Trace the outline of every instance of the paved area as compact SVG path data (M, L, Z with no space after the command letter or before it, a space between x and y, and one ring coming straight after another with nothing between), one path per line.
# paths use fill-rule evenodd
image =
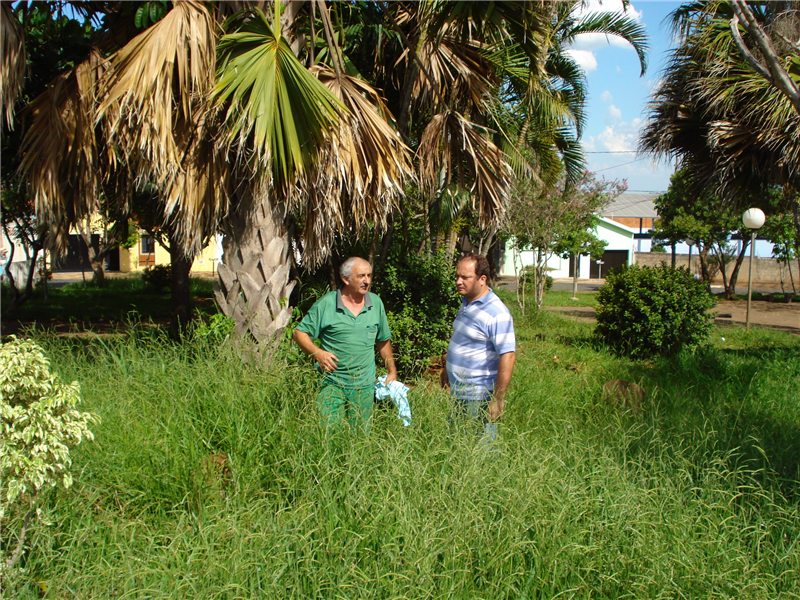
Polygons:
M766 327L786 331L800 335L800 304L769 303L762 301L753 301L751 307L750 322L752 326ZM747 302L742 300L735 301L719 300L716 309L715 323L723 325L736 323L745 326L747 313ZM570 318L591 322L595 321L595 311L593 307L575 307L564 306L560 307L545 307L549 310L562 313Z

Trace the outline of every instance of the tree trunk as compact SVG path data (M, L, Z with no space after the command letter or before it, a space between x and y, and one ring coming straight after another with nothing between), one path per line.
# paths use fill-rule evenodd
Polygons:
M701 269L701 273L702 279L708 284L709 288L711 284L711 276L707 266L708 247L703 244L703 247L698 249L698 258L700 263Z
M219 280L215 287L215 297L223 313L234 320L236 333L243 342L242 349L244 358L268 360L277 348L281 333L291 319L292 310L287 301L297 281L289 281L292 261L290 235L286 228L282 210L273 206L264 198L252 213L247 215L233 213L224 223L223 257L218 269Z
M28 260L28 272L26 276L25 286L21 291L17 286L11 270L11 263L10 259L6 269L6 274L12 290L12 297L10 303L4 309L4 314L8 316L12 315L14 311L33 295L33 280L36 269L39 248L34 245L32 257Z
M671 246L671 268L675 269L676 267L676 245L674 242Z
M172 313L171 333L174 339L178 339L191 321L191 287L190 272L193 260L191 256L187 258L175 233L170 227L169 232L169 248L171 264L171 291Z
M726 266L725 260L725 256L723 251L721 245L717 245L717 249L715 257L716 262L719 266L723 281L723 287L725 296L728 300L732 299L729 290L729 281ZM743 248L744 246L747 244L743 244Z
M726 299L732 299L735 294L735 290L738 279L738 275L745 256L748 244L745 241L742 245L741 250L735 262L734 267L730 275L729 282L729 290L726 288ZM755 260L754 257L750 260Z
M538 249L536 251L535 282L535 298L537 310L541 309L543 302L545 277L546 275L546 266L547 262L546 257L546 253Z
M88 227L80 226L79 233L81 238L86 248L88 261L93 274L92 283L101 287L105 283L104 259L107 252L102 254L97 252L92 244L91 235L91 231Z
M574 269L573 276L573 294L571 299L575 300L579 299L577 297L578 283L580 264L580 255L573 254Z
M382 241L381 252L376 264L373 265L373 276L378 273L382 272L384 266L391 246L394 234L394 219L392 218L389 223L387 230L384 235Z
M742 248L739 252L739 256L736 257L736 261L733 265L733 269L730 276L725 284L725 298L728 300L733 300L733 298L736 294L736 283L739 278L739 271L744 261L744 257L747 252L747 247L750 243L742 239ZM722 254L719 259L724 262ZM751 260L755 260L754 256Z

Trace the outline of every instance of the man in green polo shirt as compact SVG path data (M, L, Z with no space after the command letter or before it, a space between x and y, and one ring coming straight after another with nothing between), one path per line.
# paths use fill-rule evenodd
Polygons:
M370 263L358 257L351 257L342 264L340 274L344 285L340 290L326 294L315 303L295 330L293 337L303 352L313 356L325 374L316 400L321 414L328 426L337 426L345 417L353 427L360 426L368 430L371 421L376 374L374 350L376 346L388 369L387 384L397 378L390 339L391 335L383 303L378 296L369 292L372 274ZM314 344L315 339L320 339L320 347Z

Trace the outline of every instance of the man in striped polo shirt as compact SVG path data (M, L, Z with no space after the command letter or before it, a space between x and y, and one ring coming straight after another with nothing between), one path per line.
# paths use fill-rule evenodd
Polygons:
M515 361L515 337L512 318L508 309L498 297L488 286L489 264L485 257L473 254L467 254L459 260L456 273L456 287L463 300L453 324L453 332L447 351L446 372L442 372L442 384L449 383L452 396L455 400L456 409L472 417L478 417L491 424L486 428L496 428L495 424L502 414L506 392L510 382Z

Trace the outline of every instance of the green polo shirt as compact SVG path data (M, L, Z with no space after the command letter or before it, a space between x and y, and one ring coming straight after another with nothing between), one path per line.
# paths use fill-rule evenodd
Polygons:
M357 317L343 305L340 290L325 295L316 302L302 320L297 329L308 334L312 340L320 339L320 348L336 355L338 359L337 368L334 372L326 374L325 379L339 387L360 388L373 386L376 378L374 343L389 340L391 335L383 303L377 295L368 292L364 299L364 305Z

